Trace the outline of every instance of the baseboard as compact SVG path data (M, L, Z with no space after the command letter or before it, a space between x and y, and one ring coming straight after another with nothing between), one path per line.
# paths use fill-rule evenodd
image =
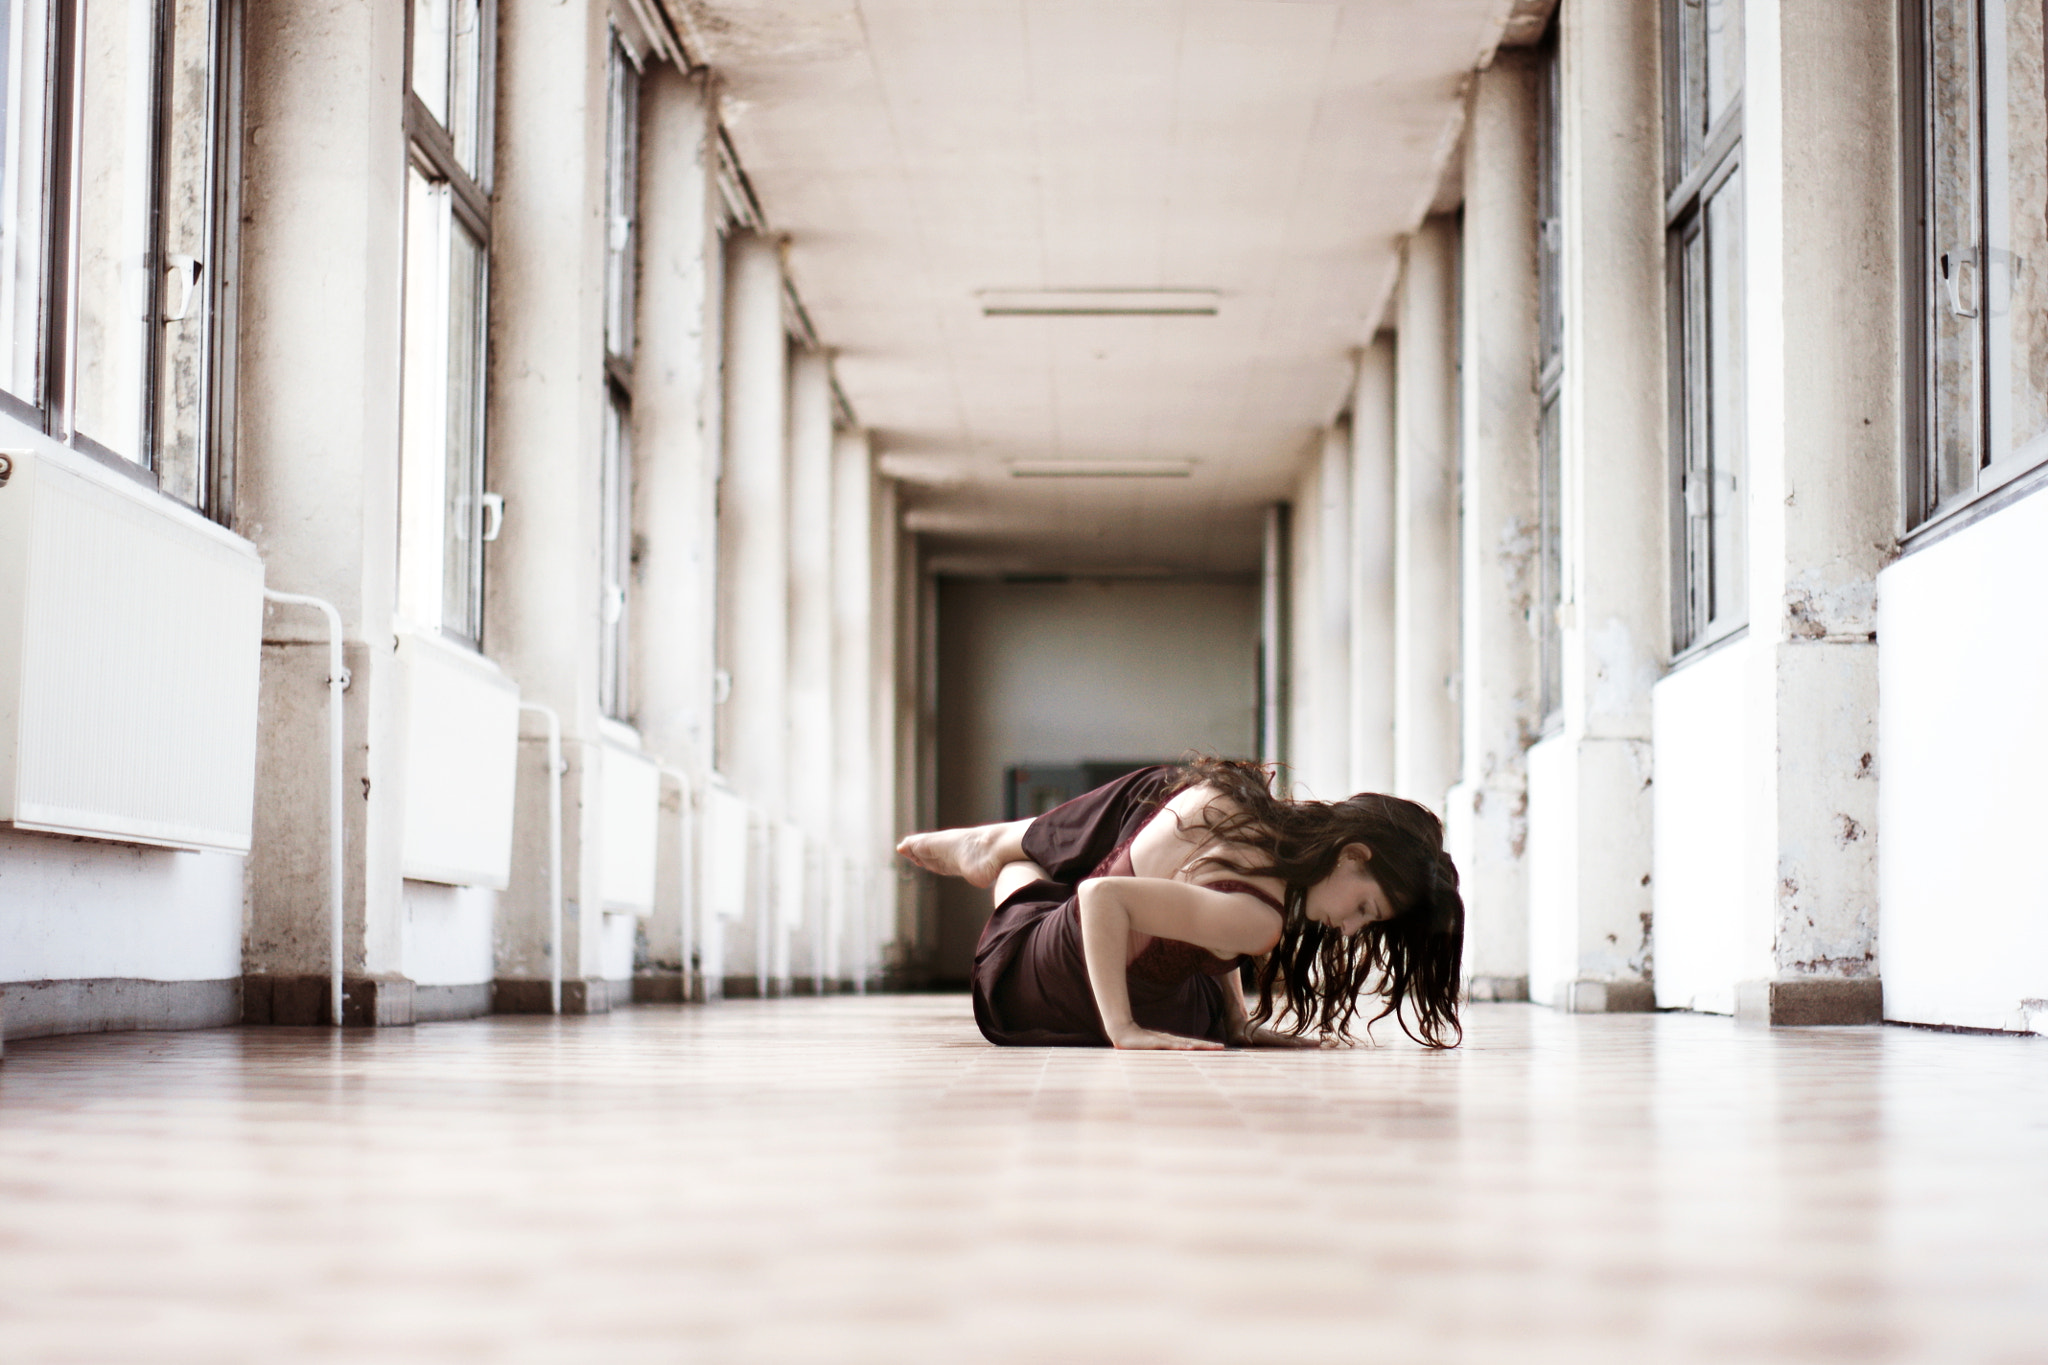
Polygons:
M1738 1020L1775 1026L1875 1025L1883 1020L1883 996L1881 978L1768 980L1737 982L1735 1012Z
M631 997L634 1003L681 1003L688 998L686 983L682 972L674 970L650 970L636 973L631 984Z
M414 985L414 1019L418 1023L460 1020L480 1017L492 1013L494 983L488 982L447 985Z
M1552 1002L1563 1011L1574 1013L1639 1013L1655 1011L1654 984L1644 981L1612 981L1580 980L1566 983L1560 988L1558 1000Z
M1529 982L1526 976L1505 977L1497 976L1475 976L1468 981L1466 989L1466 999L1471 1002L1525 1002L1529 1000Z
M324 974L258 974L242 977L242 1023L259 1026L324 1026L330 1023L330 978ZM413 1025L416 1018L416 985L409 979L391 973L344 978L343 988L343 1022L346 1027L400 1027Z
M566 979L561 984L561 1013L578 1015L607 1013L617 1004L629 1003L632 995L631 979L621 981ZM500 978L491 983L492 997L491 1012L501 1014L552 1014L551 981L544 979Z
M168 982L125 978L96 978L0 983L0 1037L20 1039L109 1031L182 1030L230 1026L240 1021L243 1011L241 978Z

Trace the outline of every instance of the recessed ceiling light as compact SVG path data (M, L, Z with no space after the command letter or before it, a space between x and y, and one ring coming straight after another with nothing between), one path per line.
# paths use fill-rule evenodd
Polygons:
M1186 478L1191 476L1193 461L1185 459L1139 460L1018 460L1009 465L1012 478Z
M1116 289L1018 289L978 291L976 297L984 316L1073 316L1096 317L1125 316L1216 316L1221 295L1215 289Z

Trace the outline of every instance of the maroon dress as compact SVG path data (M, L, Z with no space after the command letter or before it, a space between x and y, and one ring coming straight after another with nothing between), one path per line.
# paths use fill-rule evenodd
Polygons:
M1047 878L1023 886L997 906L977 944L972 1000L977 1024L992 1044L1015 1046L1108 1046L1085 967L1076 894L1078 883L1091 876L1131 875L1128 845L1173 792L1177 769L1160 765L1135 772L1059 806L1034 820L1023 841L1024 854L1047 872ZM1227 1017L1219 979L1249 959L1222 960L1201 946L1156 937L1126 968L1133 1015L1140 1026L1163 1032L1224 1042ZM1267 893L1239 881L1207 882L1212 889L1247 892L1280 908Z

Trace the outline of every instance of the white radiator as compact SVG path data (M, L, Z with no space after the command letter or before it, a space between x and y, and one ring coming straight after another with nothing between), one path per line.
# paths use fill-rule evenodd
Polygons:
M509 884L519 743L519 692L489 660L447 641L409 632L400 637L397 655L404 674L406 788L401 860L403 875L409 879L503 890Z
M739 921L746 917L750 890L749 880L751 812L744 799L716 787L705 790L702 811L700 875L701 903L706 920Z
M661 770L657 764L612 742L600 745L602 772L602 897L606 910L630 911L643 916L651 914L655 903L659 839Z
M0 491L0 818L20 828L178 847L248 852L251 840L261 648L263 567L252 545L118 473L37 437L6 438L20 427L0 422L10 476Z

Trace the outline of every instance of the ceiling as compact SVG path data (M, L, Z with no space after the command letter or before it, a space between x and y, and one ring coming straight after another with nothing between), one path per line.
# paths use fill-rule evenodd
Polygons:
M1519 5L1505 0L671 0L697 55L717 72L727 130L771 229L787 236L789 272L858 421L871 430L885 471L902 480L907 516L942 573L1237 573L1257 567L1261 507L1286 494L1321 428L1342 410L1356 352L1377 326L1395 275L1398 244L1437 199L1461 125L1466 74L1489 57ZM984 315L983 293L1112 290L1195 290L1213 311L1169 316ZM1019 462L1038 475L1087 471L1095 461L1153 477L1014 477Z

